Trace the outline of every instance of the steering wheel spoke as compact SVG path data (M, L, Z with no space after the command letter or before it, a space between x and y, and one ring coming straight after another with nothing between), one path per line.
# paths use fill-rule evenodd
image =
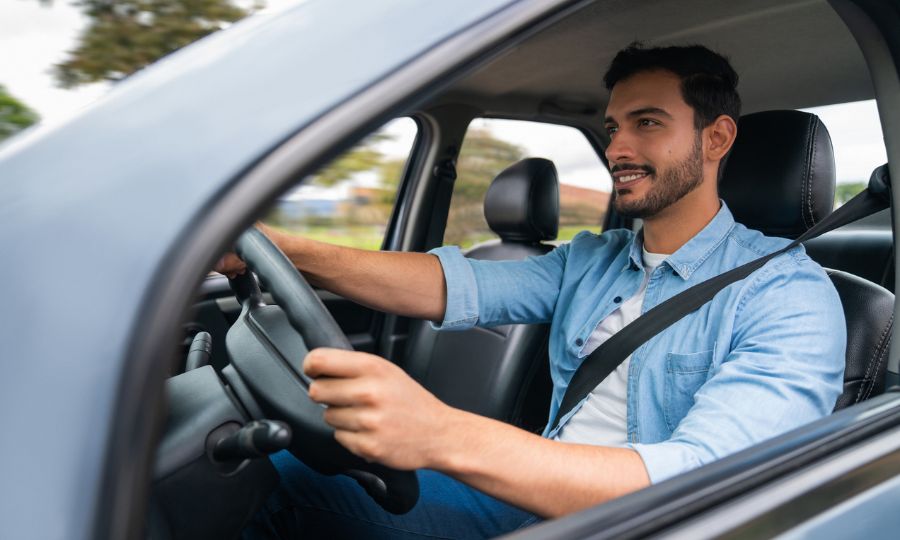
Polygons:
M226 344L232 364L267 417L286 422L294 434L288 450L311 467L325 474L343 473L355 479L380 506L393 513L406 513L416 504L419 492L417 477L413 471L400 471L366 461L351 453L334 439L334 430L323 420L324 407L308 397L308 379L302 374L301 363L308 350L319 346L352 350L349 341L311 286L273 242L256 228L251 228L240 237L236 245L237 254L246 262L249 271L231 281L232 287L243 307L239 318L228 332ZM277 305L264 305L259 282L270 292Z

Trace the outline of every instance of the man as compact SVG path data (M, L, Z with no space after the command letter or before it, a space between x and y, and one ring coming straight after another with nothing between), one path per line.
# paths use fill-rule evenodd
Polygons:
M798 248L779 257L643 345L583 401L541 436L446 406L387 360L363 353L319 349L306 356L303 370L314 379L309 397L328 406L325 416L339 442L360 456L399 469L418 470L423 495L415 510L404 516L391 516L380 510L351 480L320 477L287 454L273 458L282 475L282 488L248 532L378 536L489 536L606 501L714 460L829 413L841 391L846 333L839 299L825 273ZM550 356L554 387L550 416L555 416L567 384L581 361L606 339L645 311L687 288L787 245L784 239L769 238L736 223L717 195L717 181L736 134L740 103L736 90L737 75L725 59L703 47L643 48L633 45L617 54L604 80L611 93L605 123L611 141L606 151L614 182L616 211L644 221L640 234L618 229L598 236L585 232L545 256L512 262L469 261L454 247L439 248L430 254L369 252L336 247L264 229L312 283L380 310L441 322L441 328L551 321ZM232 273L242 269L232 254L219 269Z

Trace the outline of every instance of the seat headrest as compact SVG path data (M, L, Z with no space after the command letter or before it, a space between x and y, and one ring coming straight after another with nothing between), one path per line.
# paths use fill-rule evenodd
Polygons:
M559 188L556 168L552 161L541 158L528 158L513 164L498 174L489 187L484 203L484 215L489 226L504 241L530 243L555 239L558 233L559 213Z
M719 187L720 196L727 203L737 222L768 235L796 238L830 213L833 208L836 178L832 143L826 127L815 114L791 110L761 112L745 115L739 120L737 136Z

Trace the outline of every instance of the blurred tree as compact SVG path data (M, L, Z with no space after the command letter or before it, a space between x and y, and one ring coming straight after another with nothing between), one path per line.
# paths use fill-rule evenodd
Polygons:
M9 93L4 86L0 85L0 141L1 141L37 122L39 119L39 115Z
M245 16L264 5L258 0L248 11L235 5L232 0L78 0L74 2L92 20L68 59L55 66L55 78L62 87L69 88L82 84L101 81L117 81L139 70L166 55Z
M318 225L331 228L363 226L372 227L383 227L388 221L395 202L406 159L386 156L379 148L380 143L391 140L391 135L376 132L316 172L307 182L313 185L332 187L361 173L376 174L377 187L355 187L351 203L343 205L337 213ZM488 187L495 176L506 167L522 158L525 153L522 148L495 138L488 130L473 129L467 135L459 157L458 170L444 243L469 244L493 236L483 217L483 201ZM304 234L310 234L305 228L316 226L316 218L309 216L289 216L283 209L276 206L264 220L268 223ZM373 245L378 246L383 232L377 232ZM340 241L333 238L325 241Z
M457 167L458 178L455 182L447 225L444 238L444 244L460 245L465 247L494 236L484 218L483 203L488 187L497 174L510 165L522 159L525 155L525 150L517 145L495 138L488 129L472 129L467 133L460 152Z
M327 165L316 172L311 181L316 185L330 187L342 181L348 180L355 174L368 171L379 172L383 165L384 157L383 153L377 149L377 144L393 139L390 135L377 132L364 139L351 149L340 155Z
M866 188L868 184L867 182L855 182L851 183L840 183L836 185L835 194L835 207L842 205Z

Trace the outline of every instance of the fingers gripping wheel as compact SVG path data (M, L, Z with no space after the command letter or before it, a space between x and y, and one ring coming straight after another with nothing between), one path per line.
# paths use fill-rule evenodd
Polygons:
M334 430L323 419L324 407L312 401L308 395L309 379L302 373L302 360L310 348L325 347L353 350L348 340L314 291L283 253L260 231L252 227L240 237L236 246L237 253L247 264L249 271L231 281L232 287L243 307L241 314L227 335L226 343L231 362L265 414L271 418L285 421L294 433L289 450L311 467L325 474L343 473L353 478L387 511L398 514L408 512L418 500L419 490L415 472L400 471L366 461L349 452L334 439ZM278 305L265 305L254 272Z

